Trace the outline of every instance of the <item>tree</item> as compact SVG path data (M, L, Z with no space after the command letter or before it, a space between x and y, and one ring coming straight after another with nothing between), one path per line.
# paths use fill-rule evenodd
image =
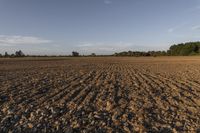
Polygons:
M142 56L163 56L167 55L166 51L150 51L146 52L138 51L127 51L129 52L123 51L125 52L115 53L114 56L133 56L137 57Z
M24 57L26 55L20 50L18 51L16 51L15 54L16 57Z
M9 55L6 51L4 56L6 57L9 57Z
M96 54L95 53L91 53L91 56L96 56Z
M184 55L182 56L195 55L200 54L200 42L186 42L188 43L183 43L175 45L175 44L171 46L169 50L168 49L168 54L171 55Z
M79 53L75 51L73 51L72 54L72 56L76 57L79 56Z
M10 57L13 58L15 57L15 54L11 54Z

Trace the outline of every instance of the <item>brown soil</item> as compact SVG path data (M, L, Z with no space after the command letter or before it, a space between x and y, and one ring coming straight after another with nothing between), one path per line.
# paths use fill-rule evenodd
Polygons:
M200 132L200 57L153 57L148 58L140 57L136 58L132 57L118 58L113 57L99 58L88 58L34 58L12 59L0 59L0 132L65 132L69 133L74 132L164 132Z

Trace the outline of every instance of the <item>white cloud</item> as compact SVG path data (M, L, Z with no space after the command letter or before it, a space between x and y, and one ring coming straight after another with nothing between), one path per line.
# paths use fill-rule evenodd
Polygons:
M23 45L38 44L50 43L52 41L50 40L42 39L37 37L29 36L12 36L4 35L0 35L0 46L10 46Z
M107 4L111 4L113 2L109 0L104 0L104 3Z

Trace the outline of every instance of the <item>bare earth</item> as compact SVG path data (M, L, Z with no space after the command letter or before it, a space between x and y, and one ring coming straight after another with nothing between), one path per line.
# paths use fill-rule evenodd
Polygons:
M164 132L200 132L200 57L151 57L147 58L141 57L126 57L122 58L112 57L85 58L35 58L13 59L0 59L0 132L64 132L68 133L79 132Z

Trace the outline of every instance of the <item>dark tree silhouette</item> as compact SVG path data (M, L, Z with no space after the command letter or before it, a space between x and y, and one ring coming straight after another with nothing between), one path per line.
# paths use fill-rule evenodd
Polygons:
M96 56L96 54L95 53L91 53L91 56Z
M167 55L166 51L150 51L146 52L136 51L127 51L129 52L123 51L125 52L115 53L114 56L137 56L135 57L142 56L163 56Z
M73 51L72 54L72 56L76 57L79 56L79 53L75 51Z
M165 51L150 51L146 52L136 51L130 51L126 52L126 51L118 53L115 53L114 56L155 56L153 57L158 56L183 56L196 55L200 55L200 42L189 42L185 43L175 44L171 46L170 46L169 50Z
M20 50L18 51L16 51L15 54L16 57L24 57L26 55Z
M5 57L9 57L10 56L6 51L4 55Z

